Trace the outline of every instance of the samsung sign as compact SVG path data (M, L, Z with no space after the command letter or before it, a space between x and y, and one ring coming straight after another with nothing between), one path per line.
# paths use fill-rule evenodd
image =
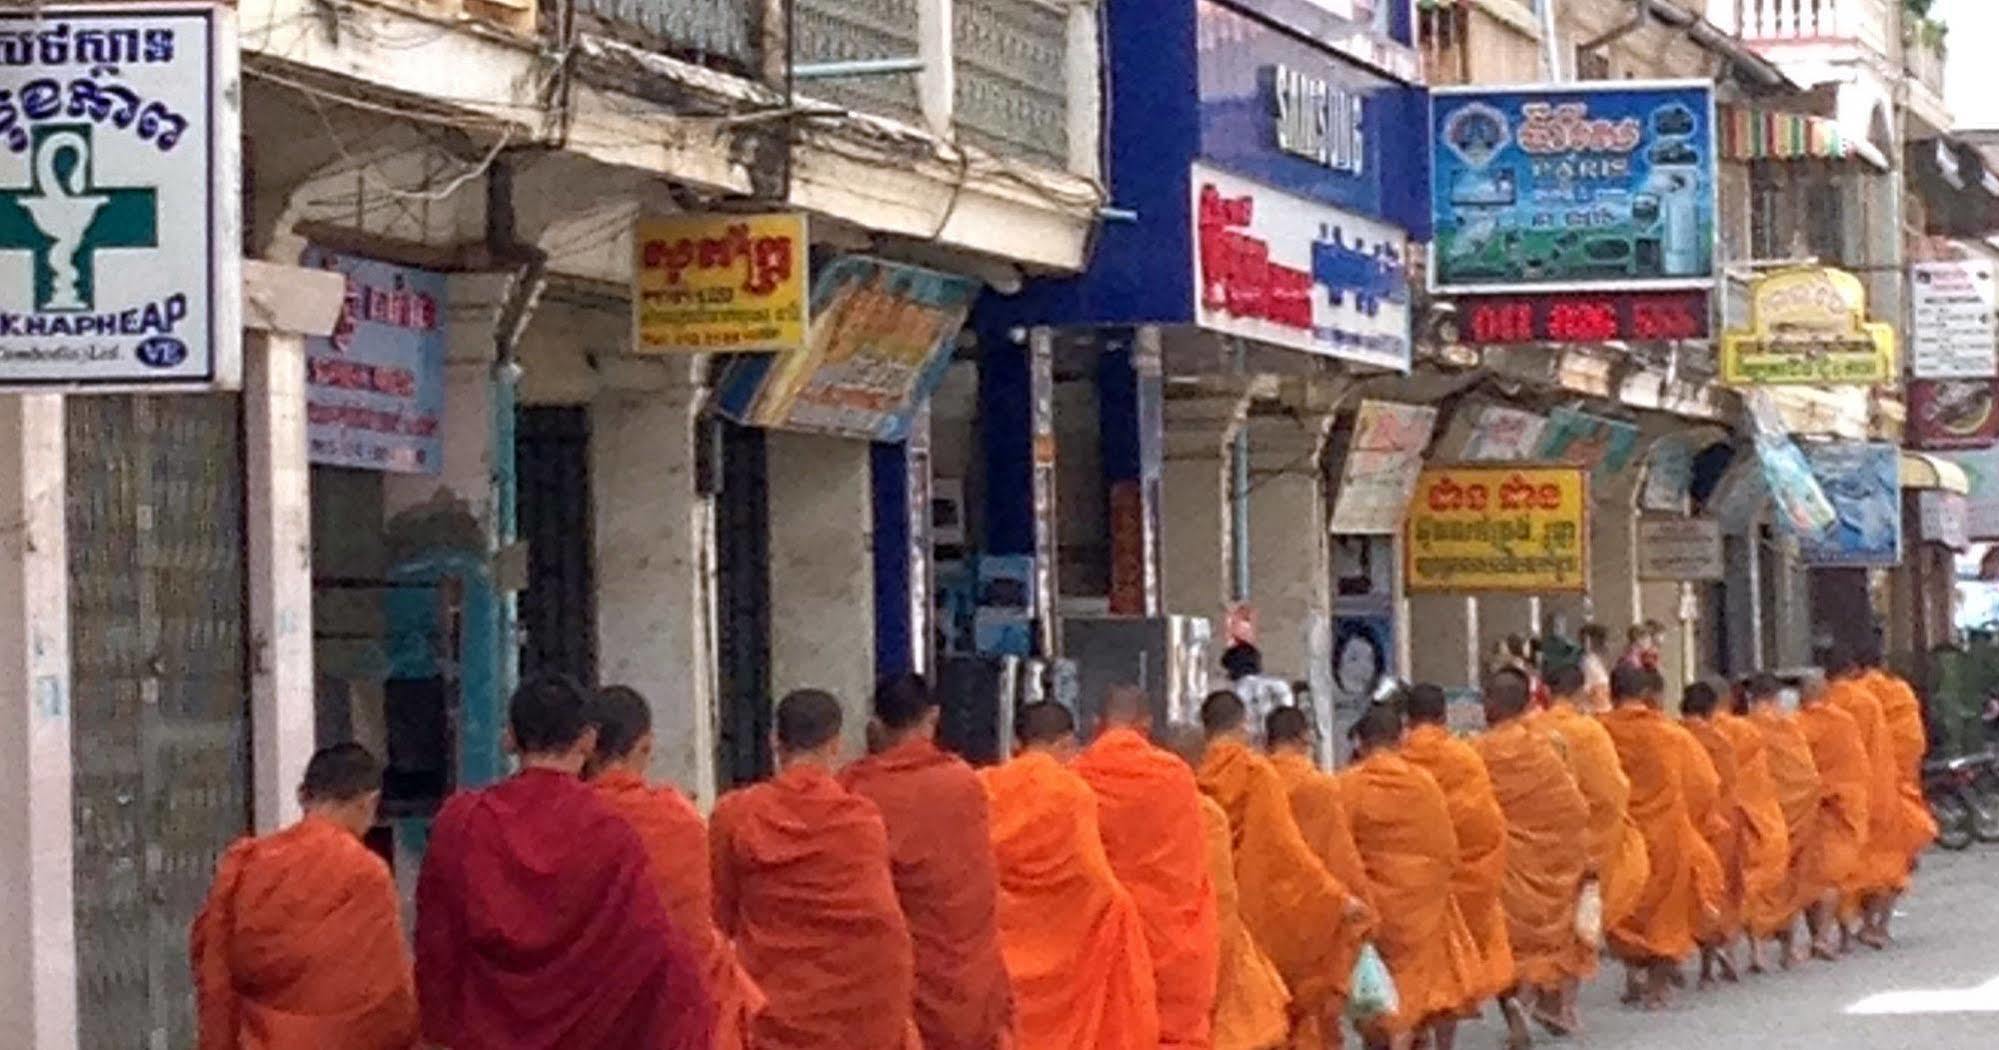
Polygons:
M1364 96L1341 85L1285 65L1275 65L1271 73L1277 148L1337 172L1358 176L1364 174L1366 150L1364 134Z

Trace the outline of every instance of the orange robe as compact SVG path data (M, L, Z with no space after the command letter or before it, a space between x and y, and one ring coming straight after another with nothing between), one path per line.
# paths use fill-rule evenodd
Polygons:
M1098 822L1097 804L1089 786L1048 753L1035 751L979 773L990 798L992 843L1000 889L999 908L1001 949L1014 987L1019 1045L1034 1050L1157 1050L1160 1031L1152 967L1139 910L1110 867Z
M1545 734L1524 719L1513 719L1475 738L1474 745L1487 770L1507 828L1506 870L1500 893L1518 984L1530 988L1556 987L1566 975L1580 940L1575 925L1583 879L1591 867L1588 839L1579 832L1588 824L1589 806L1561 754Z
M1690 781L1690 809L1717 859L1715 895L1716 920L1705 932L1704 941L1713 945L1738 937L1742 927L1742 826L1739 801L1739 758L1733 739L1711 719L1686 719L1681 723L1701 751L1692 764L1697 768L1698 788ZM1712 795L1708 794L1707 772L1712 772Z
M1534 724L1546 731L1564 756L1589 807L1586 838L1603 905L1603 927L1606 932L1635 912L1650 878L1649 858L1645 840L1629 812L1631 785L1620 763L1615 744L1599 719L1564 704L1558 704L1536 717ZM1579 941L1567 963L1566 976L1586 980L1597 972L1598 947Z
M1216 896L1208 863L1200 790L1188 765L1127 727L1105 731L1070 767L1095 793L1104 848L1117 879L1129 890L1142 918L1155 979L1162 1050L1209 1047L1219 965Z
M1799 716L1768 704L1754 708L1748 718L1766 743L1766 757L1784 819L1789 848L1789 861L1782 899L1788 902L1788 912L1781 927L1788 928L1795 920L1799 911L1817 902L1828 886L1824 870L1824 837L1821 830L1822 781L1810 742Z
M1507 828L1490 776L1477 750L1438 725L1417 725L1409 731L1400 750L1405 758L1431 775L1444 792L1460 854L1451 885L1466 924L1478 947L1480 964L1465 1005L1470 1006L1493 997L1514 984L1514 959L1507 932L1507 917L1500 896L1507 869Z
M997 883L991 851L987 795L970 765L920 735L848 766L840 776L845 787L879 807L888 832L894 884L911 933L916 969L914 1016L926 1050L994 1050L1006 1036L1011 1020L1011 992L998 940Z
M1935 840L1938 830L1923 793L1921 767L1928 750L1928 741L1921 703L1910 684L1898 676L1876 669L1862 679L1881 702L1893 753L1898 787L1900 842L1909 869L1913 870L1917 858Z
M1789 926L1796 910L1789 889L1790 842L1785 815L1770 764L1769 747L1762 733L1750 719L1732 714L1717 714L1712 721L1733 746L1736 763L1735 793L1739 833L1736 872L1742 924L1750 936L1766 940Z
M1842 888L1847 913L1856 912L1862 895L1906 889L1908 882L1908 858L1903 848L1908 836L1903 824L1896 754L1881 700L1862 678L1837 679L1830 684L1827 700L1854 717L1868 761L1868 833L1857 872Z
M199 1050L296 1050L307 1047L338 1047L342 1050L410 1050L418 1045L419 1023L410 956L403 936L398 895L388 867L351 833L325 819L309 816L293 826L269 836L238 841L222 856L212 889L190 932L190 954L197 1002Z
M712 815L710 838L717 923L735 941L742 963L769 999L753 1026L752 1043L758 1050L890 1050L918 1045L913 1016L914 961L911 939L893 887L887 833L876 805L842 788L829 771L815 765L796 765L765 782L725 794Z
M1678 726L1659 711L1639 705L1625 705L1603 715L1603 722L1612 739L1631 784L1630 810L1647 844L1650 878L1633 914L1606 930L1611 951L1628 963L1683 960L1695 950L1697 933L1710 919L1711 893L1718 864L1690 810L1686 785L1692 749L1698 751Z
M1206 856L1215 889L1220 956L1212 1034L1213 1050L1271 1050L1285 1043L1289 1030L1290 996L1277 969L1256 944L1242 918L1228 816L1215 801L1203 794L1200 799L1206 832Z
M647 853L650 873L670 917L697 956L706 985L715 1004L714 1047L718 1050L746 1050L755 1015L763 1009L764 995L738 961L733 945L715 925L708 834L698 810L678 791L669 787L651 788L635 773L616 769L591 782L600 799L637 831Z
M1330 872L1353 894L1372 906L1375 894L1353 839L1347 807L1340 794L1337 778L1318 769L1309 756L1290 752L1269 755L1271 763L1283 782L1292 811L1301 832Z
M1485 979L1479 948L1467 927L1453 886L1462 855L1451 819L1450 804L1435 778L1399 753L1382 750L1343 770L1338 777L1341 794L1348 805L1354 837L1376 892L1379 930L1374 941L1395 980L1401 1009L1381 1026L1389 1032L1410 1032L1435 1019L1461 1015Z
M1197 776L1202 790L1221 806L1229 821L1242 919L1255 942L1275 964L1293 998L1293 1014L1310 1037L1337 1043L1337 1029L1327 1033L1319 1027L1345 1000L1354 963L1369 932L1369 923L1348 920L1347 902L1357 895L1328 871L1298 827L1281 778L1269 761L1238 740L1211 742Z
M1816 870L1820 889L1850 894L1864 884L1865 851L1870 828L1871 765L1866 753L1861 730L1851 715L1828 700L1803 708L1798 719L1810 746L1822 787L1818 819L1818 852Z

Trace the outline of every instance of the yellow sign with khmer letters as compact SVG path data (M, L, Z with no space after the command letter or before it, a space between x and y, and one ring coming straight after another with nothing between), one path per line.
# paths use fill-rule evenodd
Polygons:
M1587 591L1589 510L1587 476L1582 466L1560 465L1479 464L1427 467L1420 475L1404 526L1405 576L1407 591L1421 593L1582 593Z
M1871 385L1890 381L1897 375L1897 343L1892 325L1867 322L1865 286L1853 274L1830 268L1800 266L1756 278L1750 289L1750 327L1726 330L1720 341L1722 381L1732 385Z
M640 218L634 233L633 303L635 352L646 354L721 352L792 352L805 346L809 307L807 274L809 245L805 216L798 214L701 214Z

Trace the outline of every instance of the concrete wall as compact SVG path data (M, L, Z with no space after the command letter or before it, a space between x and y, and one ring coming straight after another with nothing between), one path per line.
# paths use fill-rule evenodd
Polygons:
M1229 510L1226 448L1241 405L1240 398L1220 397L1170 398L1165 402L1165 447L1162 471L1161 570L1165 612L1210 618L1219 644L1229 597Z
M767 437L770 511L771 685L774 697L804 686L825 689L839 697L847 716L845 737L849 754L861 755L874 675L874 608L869 444L865 442L771 430Z

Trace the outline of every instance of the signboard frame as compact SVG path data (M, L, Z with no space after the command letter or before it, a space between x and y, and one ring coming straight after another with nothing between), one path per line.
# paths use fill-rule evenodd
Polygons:
M1989 378L1999 374L1999 279L1994 279L1999 263L1983 256L1972 259L1914 262L1909 267L1910 329L1908 340L1909 374L1916 379L1959 380Z
M1401 538L1403 590L1407 594L1506 594L1533 595L1588 594L1592 568L1590 524L1593 513L1590 471L1581 465L1556 462L1503 463L1489 462L1427 463L1418 478ZM1454 585L1447 582L1433 582L1417 571L1418 555L1417 532L1421 526L1418 510L1426 476L1447 471L1466 472L1498 476L1534 473L1559 473L1573 475L1577 501L1576 542L1576 579L1552 584L1526 580L1515 584Z
M812 287L808 217L802 211L750 213L703 212L637 216L633 224L631 296L633 353L644 356L668 356L695 353L795 353L806 349L810 338ZM746 314L733 325L726 319L702 320L701 313L724 311ZM746 316L750 311L763 311L761 320Z
M1833 267L1796 267L1761 275L1751 285L1749 327L1725 330L1718 345L1723 383L1739 387L1795 385L1876 385L1897 379L1897 342L1893 325L1867 321L1865 287L1856 276ZM1751 354L1774 359L1759 370L1752 370ZM1788 362L1796 366L1787 371L1777 371Z
M1727 578L1723 523L1710 518L1648 515L1639 518L1636 547L1637 575L1640 580L1650 582L1717 582ZM1674 561L1697 566L1692 570L1673 570ZM1668 556L1677 550L1677 557Z
M306 338L306 399L308 460L313 464L400 474L435 475L442 471L448 327L446 274L313 246L307 248L302 264L342 275L348 284L341 317L333 334ZM348 427L342 418L349 412L358 413L362 426Z

